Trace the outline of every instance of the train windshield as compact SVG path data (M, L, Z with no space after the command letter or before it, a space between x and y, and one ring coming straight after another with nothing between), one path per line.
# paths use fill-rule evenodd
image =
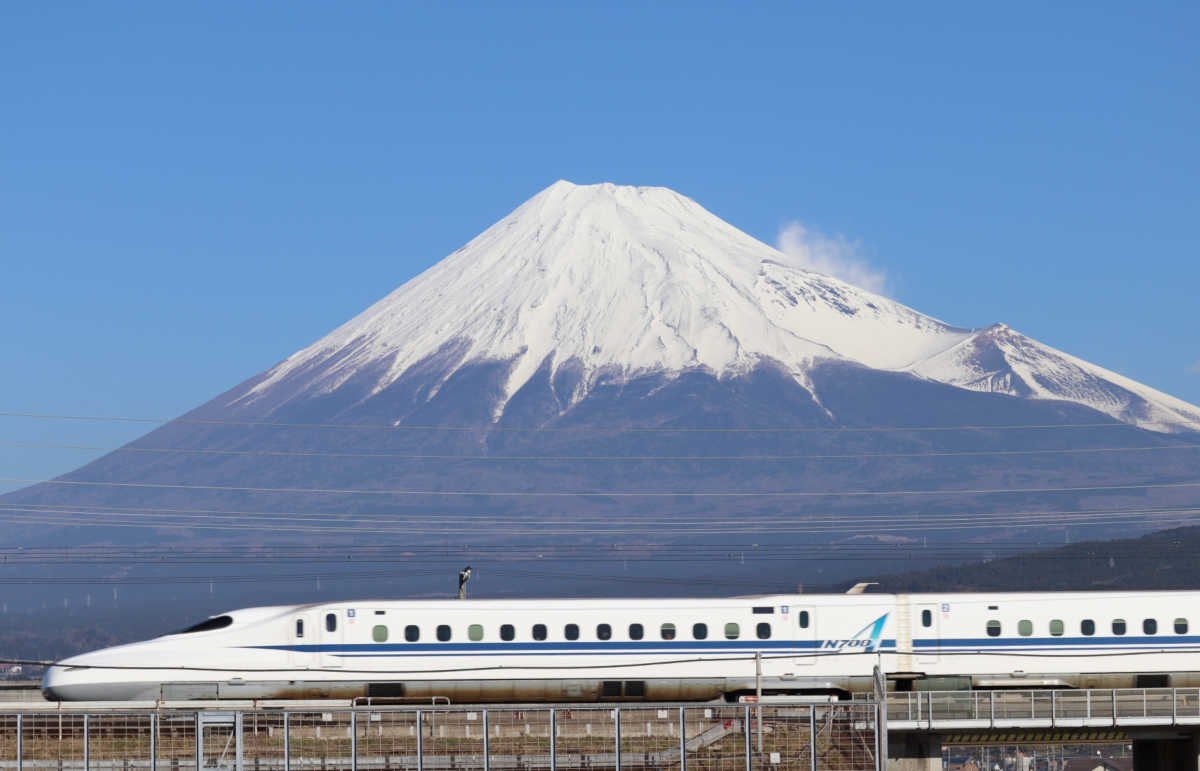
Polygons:
M218 630L230 626L233 621L231 616L225 615L210 618L186 628L171 634L182 634Z

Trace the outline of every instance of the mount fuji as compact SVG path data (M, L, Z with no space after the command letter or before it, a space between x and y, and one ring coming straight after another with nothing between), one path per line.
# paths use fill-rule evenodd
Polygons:
M391 387L420 372L426 384L412 405L431 399L464 366L494 363L501 369L488 400L492 420L501 420L510 401L540 373L547 374L559 415L586 398L598 383L627 382L645 375L701 371L720 378L744 375L761 366L778 367L822 405L810 374L820 364L837 360L979 391L1073 402L1147 429L1170 432L1200 428L1199 408L1034 341L1002 325L976 330L957 328L834 278L789 266L786 256L729 225L686 197L665 188L573 184L559 180L464 246L333 332L274 367L227 404L231 409L261 412L339 394L350 409L379 398Z
M387 543L414 563L435 552L457 567L462 560L560 565L555 590L612 593L612 571L567 552L615 553L638 565L621 591L662 592L653 580L678 580L687 592L786 587L863 573L862 553L837 549L872 544L896 550L873 555L870 570L900 569L947 559L946 544L1007 545L1130 534L1182 522L1195 512L1200 409L997 324L979 329L957 327L840 280L794 267L787 258L670 189L556 182L444 259L316 342L181 417L57 480L0 496L10 526L0 537L9 544L235 544L269 550L283 544L316 544L330 549ZM801 544L826 550L802 558L777 550Z

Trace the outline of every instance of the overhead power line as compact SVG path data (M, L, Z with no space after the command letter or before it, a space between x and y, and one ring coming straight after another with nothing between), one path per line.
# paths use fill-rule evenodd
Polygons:
M375 511L359 513L346 511L307 511L244 509L186 508L155 506L124 506L109 504L57 504L0 502L0 509L143 514L150 516L225 516L252 519L293 519L299 521L322 520L341 523L364 522L372 523L431 522L458 524L481 523L490 526L527 520L535 524L553 524L555 512L425 511ZM1161 514L1169 515L1197 510L1192 506L1180 504L1171 506L1145 506L1114 508L959 511L936 512L920 511L904 512L888 511L833 513L789 512L754 515L754 521L767 523L830 522L870 525L875 523L911 519L918 521L934 521L944 518L974 518L992 516L1014 519L1025 517L1059 517L1073 515ZM713 524L714 516L692 512L670 512L652 515L638 514L560 512L564 522L627 525L650 523L678 527L694 524Z
M1126 447L1059 448L1047 449L901 452L822 454L680 455L475 455L453 454L374 453L307 451L244 450L196 448L116 446L35 442L0 442L0 447L88 451L210 455L219 456L349 458L428 461L495 462L532 462L536 461L559 462L634 462L657 461L682 462L700 461L705 462L880 459L899 458L1059 455L1170 451L1177 450L1200 450L1200 443Z
M3 566L30 565L47 566L67 564L73 567L113 565L197 569L253 564L256 568L301 564L311 569L299 576L359 575L355 573L315 573L315 565L346 566L389 565L388 575L402 576L442 574L411 571L412 564L440 564L466 557L502 571L505 565L591 564L632 563L637 564L762 562L823 561L849 562L890 560L903 562L918 554L922 559L976 561L985 553L993 560L1037 556L1035 552L1063 547L1044 543L1009 544L993 546L962 542L925 547L918 544L860 549L836 544L791 545L761 549L739 544L723 548L678 549L664 546L632 551L602 547L564 548L549 545L527 548L446 548L421 550L421 554L405 557L403 570L394 570L396 552L360 546L317 548L278 553L268 549L223 553L218 551L114 550L110 552L65 550L51 553L7 554ZM1200 548L1169 548L1163 543L1137 543L1119 548L1120 560L1192 559L1200 555ZM1097 551L1115 554L1110 548L1103 545L1056 553L1055 560L1095 560ZM192 579L226 577L211 573L190 572L182 574ZM79 578L54 574L45 579L50 582ZM571 577L582 573L562 573L556 577ZM261 572L255 575L279 575Z
M416 550L410 542L383 543L373 542L358 544L287 545L143 546L90 545L71 547L0 547L1 564L112 561L137 562L141 561L210 564L219 563L244 564L246 560L322 562L366 562L381 560L393 565L401 551L406 562L429 558L438 559L466 553L507 559L525 555L555 559L580 555L604 554L619 559L659 558L665 555L714 556L754 552L764 554L808 554L814 552L834 554L888 554L913 548L927 554L987 551L991 553L1019 552L1048 545L1043 541L1015 541L992 545L969 541L939 541L930 546L915 542L768 543L726 542L720 544L688 543L590 544L541 542L513 544L473 544L426 546Z
M721 498L760 498L767 497L790 498L916 496L1017 494L1199 488L1200 482L1149 483L1141 484L1023 488L996 488L929 490L762 491L664 491L610 490L544 491L387 489L259 487L249 486L184 484L0 477L0 482L12 483L127 488L197 490L233 492L389 496L548 498L662 498L666 497Z
M564 515L559 519L543 513L521 515L485 514L468 515L431 513L370 516L303 514L210 510L164 510L118 507L98 507L2 503L0 513L30 515L25 521L40 521L45 517L60 517L80 525L79 517L90 517L106 523L113 517L124 517L148 526L172 522L187 524L226 520L266 527L290 523L319 526L312 529L351 532L376 529L370 526L388 526L389 530L412 534L461 534L463 527L485 528L488 536L515 534L574 533L622 534L667 531L676 534L703 532L752 533L813 532L854 528L867 530L930 529L967 524L994 524L1063 526L1084 519L1091 521L1115 521L1130 518L1182 521L1200 512L1200 508L1186 506L1020 512L1016 511L821 515L805 514L765 515L731 522L722 517L673 516L625 518L594 515Z
M430 431L459 432L566 433L616 434L629 433L847 433L870 432L999 431L1073 429L1139 429L1135 425L1114 420L1110 422L1004 425L969 424L946 426L884 426L788 427L709 427L617 426L601 428L586 426L558 426L524 427L489 425L433 425L320 423L222 420L213 419L140 417L42 413L15 411L0 411L0 417L52 420L157 424L212 425L276 428L335 429L407 432ZM1200 427L1200 421L1176 421L1175 425Z
M384 518L324 518L212 513L164 514L151 511L112 511L73 507L46 508L36 505L0 504L0 521L27 526L117 527L260 532L265 528L278 532L333 535L382 534L413 536L460 537L466 527L485 534L487 538L536 535L612 537L628 535L662 535L669 532L673 536L734 535L764 535L836 533L923 533L940 530L976 530L1006 527L1061 529L1066 526L1147 522L1182 525L1200 518L1200 509L1189 507L1150 509L1114 509L1029 513L997 512L892 515L869 518L854 515L818 518L809 516L766 517L728 522L720 518L685 520L671 518L609 521L598 518L576 521L565 516L561 522L540 515L515 524L516 517L471 517L449 516L443 520L438 514L407 517L394 522Z

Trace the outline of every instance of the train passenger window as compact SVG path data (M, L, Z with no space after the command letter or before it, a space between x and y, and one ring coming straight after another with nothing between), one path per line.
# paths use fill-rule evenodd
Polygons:
M547 627L543 624L535 624L532 628L532 635L534 640L539 641L545 641L547 638Z
M500 628L500 636L503 641L511 641L515 639L515 627L511 624L503 624Z
M693 639L700 640L706 639L708 634L707 625L703 623L697 623L693 625Z
M328 632L334 632L337 628L337 616L333 613L328 613L325 617L325 627Z
M739 624L732 622L724 624L724 635L726 639L734 640L739 638L740 634L740 629Z
M1113 635L1126 635L1126 623L1124 619L1114 619L1112 622L1112 631Z
M1049 624L1049 631L1052 636L1062 636L1064 633L1064 624L1062 620L1058 619L1052 619Z
M611 639L612 633L612 629L610 624L597 624L596 631L597 639L603 641Z
M416 642L420 639L419 627L415 625L407 625L405 628L405 639L409 642Z
M644 633L643 625L639 623L634 623L629 625L628 633L631 640L639 640L643 639Z
M997 620L989 620L986 624L986 632L989 637L998 637L1001 633L1001 622Z
M304 638L304 623L303 619L296 619L295 634L296 638Z
M579 639L579 626L576 624L566 624L564 628L564 636L566 640L573 641Z
M388 638L388 628L384 625L375 625L372 630L372 638L374 642L386 642Z
M1030 636L1033 632L1033 626L1032 621L1024 619L1018 622L1018 634L1022 636Z
M1143 624L1143 630L1145 635L1152 635L1157 633L1157 621L1154 619L1144 619Z
M483 626L479 624L472 624L468 626L468 639L471 641L481 641L484 635Z
M932 626L932 614L931 610L926 609L922 610L921 617L921 622L922 626L927 628Z
M676 635L675 624L668 622L662 624L660 630L661 636L663 640L673 640Z
M759 639L769 639L771 636L771 624L767 622L761 622L756 625L756 634Z
M1186 634L1188 631L1188 622L1186 618L1176 618L1174 622L1174 630L1176 634Z
M451 629L449 625L438 625L436 631L437 640L444 642L451 640Z
M1095 622L1090 619L1083 619L1080 624L1080 630L1082 635L1087 636L1091 636L1095 634Z
M809 612L806 610L801 610L798 615L799 624L800 628L808 628L810 623Z

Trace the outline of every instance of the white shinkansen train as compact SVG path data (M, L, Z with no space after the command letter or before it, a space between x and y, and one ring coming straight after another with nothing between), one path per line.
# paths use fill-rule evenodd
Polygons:
M871 688L873 667L879 665L898 689L1200 686L1200 591L1046 593L777 595L713 599L662 599L363 601L243 609L213 617L178 633L71 657L48 668L42 686L49 700L98 700L404 697L446 697L455 702L698 700L734 699L760 686L765 694L846 694Z

